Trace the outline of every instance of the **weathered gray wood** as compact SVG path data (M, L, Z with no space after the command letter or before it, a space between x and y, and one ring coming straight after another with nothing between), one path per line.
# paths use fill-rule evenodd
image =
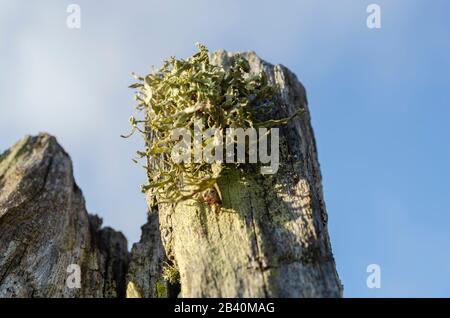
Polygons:
M95 216L88 216L82 192L75 183L72 172L72 164L70 158L53 137L45 134L34 137L26 137L0 156L0 297L116 297L125 295L125 277L128 260L127 243L125 238L121 233L108 228L101 229L101 219ZM69 274L66 270L70 264L79 265L81 270L81 288L70 288L65 284Z
M254 52L244 53L254 73L264 70L271 84L278 85L281 93L276 101L276 118L285 118L300 108L306 109L306 114L291 121L287 126L280 129L280 168L277 174L262 176L253 169L234 170L222 176L218 183L222 196L222 212L215 214L208 205L191 200L183 202L174 207L166 204L158 204L161 236L167 255L180 269L181 297L342 297L342 287L336 271L327 229L327 214L323 197L320 170L313 131L311 126L305 91L295 75L281 65L272 65L263 61ZM220 51L211 56L215 64L227 66L233 57L232 53Z
M148 223L143 226L141 241L133 246L130 269L125 280L129 257L124 236L108 228L101 229L101 219L87 214L83 197L73 178L70 158L51 136L44 134L23 139L0 157L0 297L107 297L124 296L126 282L128 297L150 297L173 296L175 289L161 279L163 265L166 261L175 264L180 272L181 297L338 297L342 295L342 288L335 267L327 230L327 215L323 197L319 163L304 88L286 67L265 63L253 53L245 53L253 72L265 71L270 82L279 86L280 94L276 100L277 109L273 118L284 118L301 108L306 109L306 115L297 118L281 129L280 136L281 146L280 168L277 174L262 176L258 170L247 166L226 172L218 182L222 198L222 211L216 214L206 203L187 201L174 207L162 204L151 206ZM68 264L79 264L82 274L81 289L71 289L66 286ZM226 67L234 55L221 50L212 56L213 61Z
M129 269L127 276L127 291L126 296L129 298L157 298L170 296L169 285L162 277L163 266L167 261L164 248L162 245L159 228L159 216L157 210L153 209L149 211L147 223L141 227L142 233L140 242L133 244Z

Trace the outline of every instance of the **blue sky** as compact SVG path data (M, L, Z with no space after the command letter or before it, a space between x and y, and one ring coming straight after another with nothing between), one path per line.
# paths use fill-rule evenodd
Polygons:
M331 238L338 269L347 297L415 297L450 296L450 197L448 190L450 151L447 140L450 135L450 2L443 0L419 0L361 1L357 0L253 1L24 1L0 1L0 150L4 150L24 135L46 131L56 136L72 157L77 181L84 193L89 211L104 217L104 223L124 232L131 243L139 239L141 225L145 222L146 204L138 187L145 179L144 171L130 161L134 151L142 147L139 137L123 140L118 136L128 131L128 119L133 107L133 92L126 87L132 82L130 72L145 73L169 56L186 57L195 51L194 42L202 42L212 50L222 48L232 51L253 50L270 62L284 64L295 72L307 90L312 118L318 145ZM366 27L366 8L371 2L381 5L382 29L374 30ZM71 2L81 5L81 30L66 28L66 8ZM366 267L372 263L381 265L381 289L368 289Z

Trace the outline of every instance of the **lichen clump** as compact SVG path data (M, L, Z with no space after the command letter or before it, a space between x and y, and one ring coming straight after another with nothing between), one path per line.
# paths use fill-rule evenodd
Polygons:
M159 70L143 77L135 76L138 82L129 87L136 89L137 111L145 111L145 118L141 120L131 117L132 133L139 131L145 139L146 150L137 152L138 156L147 158L148 183L142 187L144 192L151 191L152 196L159 202L175 202L194 197L199 198L201 192L214 186L223 169L229 165L238 165L233 163L175 162L171 157L171 150L178 141L172 139L172 131L177 128L187 128L193 134L195 121L201 120L207 128L223 129L230 128L267 127L278 121L258 121L259 114L270 111L275 90L267 82L264 72L251 75L248 61L240 55L235 56L229 68L225 68L211 64L207 49L204 45L198 44L199 52L184 60L173 57L167 60ZM204 146L212 140L203 140Z
M163 268L162 278L168 282L172 284L176 284L180 282L180 274L177 266L173 264L172 265L167 263L166 264Z

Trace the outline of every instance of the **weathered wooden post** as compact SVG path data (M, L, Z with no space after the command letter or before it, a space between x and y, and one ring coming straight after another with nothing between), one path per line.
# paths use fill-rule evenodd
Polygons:
M223 212L216 213L206 204L193 200L187 200L175 205L149 201L150 208L158 213L162 243L168 257L179 270L179 281L182 297L342 297L342 287L336 270L327 229L327 214L322 191L320 167L304 88L293 73L283 66L270 64L262 60L253 51L241 54L248 60L252 74L264 71L270 83L279 89L275 102L276 118L285 118L301 109L305 110L302 116L298 116L280 128L280 166L278 172L272 175L262 175L250 169L235 169L222 174L217 183L221 193ZM211 63L227 68L236 54L219 51L211 55Z

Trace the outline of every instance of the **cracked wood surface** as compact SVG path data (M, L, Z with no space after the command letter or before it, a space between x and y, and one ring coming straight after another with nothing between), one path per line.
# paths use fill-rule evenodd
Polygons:
M342 287L336 270L327 229L327 214L323 197L320 170L315 142L304 88L293 73L283 66L266 63L253 52L243 53L249 61L252 72L264 71L270 83L279 87L274 118L284 118L301 108L306 110L305 114L292 120L287 126L280 128L280 168L277 174L262 176L257 169L249 167L228 171L220 178L218 185L222 195L222 212L214 213L208 205L191 200L183 202L174 207L166 204L158 204L161 238L168 258L178 266L180 273L181 297L342 297ZM234 54L222 51L212 54L212 61L227 68Z
M108 228L101 229L101 218L88 215L82 193L74 181L71 160L53 136L42 134L38 136L24 138L0 156L0 297L115 297L125 295L125 277L128 259L127 244L125 237L120 233ZM65 284L69 274L66 270L70 264L79 265L81 270L81 288L70 288Z

